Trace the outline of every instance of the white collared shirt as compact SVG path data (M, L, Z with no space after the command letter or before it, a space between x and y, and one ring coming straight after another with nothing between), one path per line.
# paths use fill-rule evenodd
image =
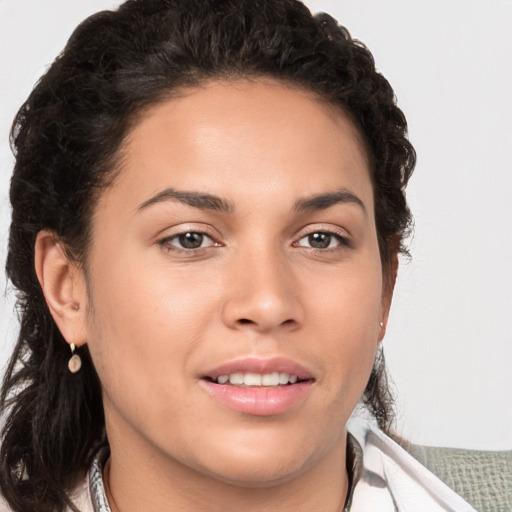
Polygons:
M361 446L363 455L362 466L359 470L359 478L353 490L350 512L477 512L474 508L385 434L370 423L360 420L351 420L348 425L348 431L354 436Z

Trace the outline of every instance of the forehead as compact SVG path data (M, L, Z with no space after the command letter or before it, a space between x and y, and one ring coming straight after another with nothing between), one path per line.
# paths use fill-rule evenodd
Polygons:
M171 186L182 190L198 190L223 196L227 195L263 197L286 185L296 195L308 196L348 185L360 195L372 195L368 161L362 138L358 130L343 110L304 90L268 80L240 80L231 82L213 81L200 86L183 90L178 97L165 100L143 112L126 139L121 152L122 168L114 187L130 196L150 195L165 187Z

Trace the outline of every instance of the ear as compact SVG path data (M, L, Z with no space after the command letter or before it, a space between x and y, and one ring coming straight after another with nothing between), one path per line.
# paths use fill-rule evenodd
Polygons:
M35 246L35 270L47 304L51 314L61 333L69 344L73 343L77 346L83 345L86 341L86 322L87 298L85 278L83 270L69 258L55 234L48 230L43 230L37 234Z
M383 283L379 321L381 326L379 336L379 343L384 338L386 330L388 319L390 309L398 270L398 254L393 252L391 259L383 277Z

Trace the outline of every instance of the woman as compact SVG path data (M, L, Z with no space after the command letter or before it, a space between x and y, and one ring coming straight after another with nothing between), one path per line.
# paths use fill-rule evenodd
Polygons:
M406 123L387 81L376 72L370 52L327 15L312 16L298 1L129 0L116 11L100 13L83 22L21 109L12 128L16 162L11 188L12 216L7 271L20 294L21 332L3 385L2 408L7 410L2 442L2 493L11 510L233 510L241 506L249 510L473 510L389 439L392 418L380 342L384 336L400 252L411 220L403 192L414 166L415 152L406 137ZM367 406L381 430L367 423L347 434L347 422L359 401Z

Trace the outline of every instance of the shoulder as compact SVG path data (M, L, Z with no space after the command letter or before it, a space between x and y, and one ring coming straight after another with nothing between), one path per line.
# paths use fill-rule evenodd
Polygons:
M0 495L0 512L11 512L11 510L8 506L2 495Z
M92 503L88 476L82 479L77 486L73 489L69 495L71 500L80 512L95 512ZM3 496L0 493L0 512L12 512L11 507L7 503Z
M358 505L354 509L370 509L378 503L378 510L388 510L380 504L387 503L389 510L395 510L395 506L400 510L414 510L418 512L475 512L474 508L465 500L394 441L369 422L351 421L348 427L349 432L354 436L361 446L362 454L362 467L360 479L355 487L353 503Z
M73 490L69 495L71 500L78 509L82 512L94 512L94 508L92 502L91 492L90 487L90 480L89 475L86 475Z

